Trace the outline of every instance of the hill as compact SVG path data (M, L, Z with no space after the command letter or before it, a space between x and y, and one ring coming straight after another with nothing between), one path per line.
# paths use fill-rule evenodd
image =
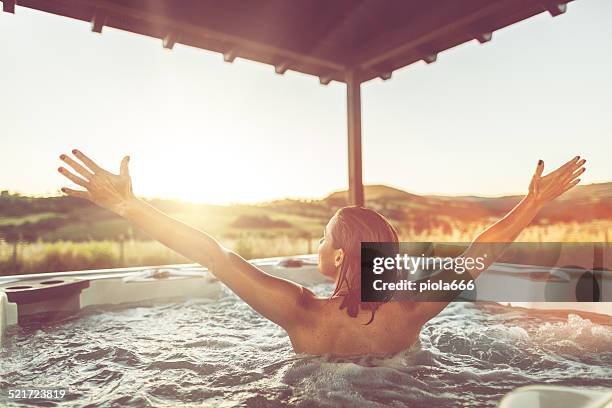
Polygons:
M384 212L391 212L392 218L402 220L423 217L448 217L455 220L466 222L483 220L502 216L517 204L522 197L518 195L497 197L415 195L398 189L382 185L365 186L366 206ZM612 182L578 186L558 199L552 202L542 209L535 222L541 224L564 222L583 222L601 219L610 219L612 215ZM339 191L331 194L320 201L329 205L340 207L348 204L348 191Z
M337 209L348 204L348 191L335 191L319 200L297 200L285 199L250 205L219 206L187 203L169 200L150 200L151 204L179 219L214 235L237 236L246 232L265 236L284 235L298 237L319 235L322 227ZM0 195L0 237L7 241L23 240L28 241L42 240L46 241L69 240L73 241L128 238L147 239L144 235L130 227L128 223L113 214L85 201L64 197L39 198L22 196L4 191ZM396 225L418 232L432 228L440 228L447 233L460 224L490 222L500 217L517 204L521 196L490 197L417 195L395 188L383 185L369 185L365 187L366 206L381 212ZM612 182L579 186L545 207L533 222L540 225L573 222L579 223L612 219Z

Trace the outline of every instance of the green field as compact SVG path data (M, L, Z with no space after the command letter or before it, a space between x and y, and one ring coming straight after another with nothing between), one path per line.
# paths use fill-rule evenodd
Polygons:
M25 243L12 243L0 242L0 274L15 274L140 266L149 266L192 262L157 242L130 240L121 241L103 240L94 240L79 242L66 241ZM255 233L251 234L244 233L236 237L220 237L219 241L226 247L234 250L247 259L278 256L287 256L317 252L318 238L302 238L286 235L275 235L267 237ZM527 228L516 241L529 242L608 242L608 237L612 236L612 221L577 224L560 224L543 227L535 226ZM448 234L438 228L418 233L406 231L400 236L401 240L417 242L427 241L440 242L468 242L485 226L476 224L459 228Z
M122 242L121 241L97 241L73 242L67 241L28 243L16 244L0 243L0 275L97 269L101 269L134 266L150 266L192 262L159 243L155 241L139 241L131 240ZM303 254L316 250L317 240L311 239L310 246L307 239L294 239L284 236L273 238L261 238L244 236L234 239L220 239L221 243L227 247L235 250L247 259L275 256L281 256Z
M119 217L88 202L64 197L35 198L2 191L0 195L0 274L13 274L137 266L146 266L192 262L151 239ZM319 200L280 200L253 205L218 206L151 199L151 204L173 217L212 235L224 245L248 259L266 257L315 253L323 228L335 211L346 204L346 192L337 192ZM385 186L366 186L366 205L382 213L396 228L402 241L469 242L480 232L508 211L519 200L519 196L491 198L465 197L419 196ZM538 242L609 242L612 235L612 182L579 187L568 194L568 198L551 203L519 237L517 241Z

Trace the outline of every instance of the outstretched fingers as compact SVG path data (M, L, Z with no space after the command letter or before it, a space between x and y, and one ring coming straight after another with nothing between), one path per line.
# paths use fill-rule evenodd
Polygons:
M572 172L578 169L583 166L586 162L586 159L583 159L579 161L573 166L572 167Z
M79 198L85 199L89 199L90 197L89 192L85 191L71 189L69 188L64 187L60 190L69 196Z
M563 172L561 172L565 175L573 173L576 170L582 166L583 166L586 161L586 159L577 160L576 158L576 160L572 160L571 164L568 166L566 165L562 166Z
M580 179L576 179L568 184L564 187L563 188L561 194L562 194L569 190L575 186L580 182Z
M558 176L559 181L564 187L568 183L572 181L582 174L586 169L585 167L581 167L586 163L586 159L582 159L575 162Z
M533 194L537 196L539 189L540 181L544 166L543 160L539 160L537 165L536 170L533 176L530 184L529 189Z
M568 173L569 172L570 173L575 170L578 162L580 158L580 156L575 156L575 157L571 159L567 162L562 165L554 171L548 174L547 176L564 178Z
M578 177L587 170L585 169L587 168L583 167L571 173L565 178L565 183L570 182Z
M129 176L129 170L128 166L130 157L129 156L125 156L122 161L120 167L120 175L123 176Z
M543 160L540 159L538 162L536 169L535 175L538 177L541 177L544 169L544 164Z
M586 159L582 159L577 161L568 169L566 174L562 181L562 185L561 187L562 193L564 193L575 186L580 182L580 178L577 178L581 175L586 171L586 167L581 167L586 163Z
M546 176L554 179L558 183L563 183L569 180L571 180L576 177L571 177L573 173L583 165L587 161L584 159L580 160L580 156L575 156L575 157L560 167L556 170L550 173Z
M64 154L62 154L61 156L60 154L60 159L73 168L73 169L87 180L91 180L91 179L94 175L88 170L84 167L68 156Z
M72 149L72 153L80 160L94 173L102 171L103 169L97 165L94 161L80 151L76 149Z
M58 170L60 173L76 184L86 188L88 187L88 182L77 176L73 174L69 171L63 167L59 167Z
M563 172L564 171L566 171L574 167L580 158L580 156L575 156L575 157L571 159L560 167L559 170Z

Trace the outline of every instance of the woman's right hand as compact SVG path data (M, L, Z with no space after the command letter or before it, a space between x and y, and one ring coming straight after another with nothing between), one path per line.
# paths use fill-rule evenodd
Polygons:
M63 167L59 167L58 171L76 184L86 189L84 190L76 190L64 187L60 190L70 196L85 199L122 216L128 204L135 199L132 189L132 184L128 168L129 156L125 156L121 162L119 175L114 174L100 167L92 160L80 151L74 149L71 153L84 164L83 165L64 154L60 155L60 159L70 166L80 177Z

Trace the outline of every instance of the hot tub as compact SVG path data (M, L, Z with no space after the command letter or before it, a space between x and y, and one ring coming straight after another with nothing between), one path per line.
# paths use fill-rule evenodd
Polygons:
M544 315L526 309L509 307L490 302L455 302L422 328L419 345L386 359L366 357L357 359L295 355L285 331L260 316L198 265L168 265L159 267L45 274L1 278L0 315L4 336L0 352L0 406L23 406L19 401L9 400L4 390L13 388L44 387L69 390L61 406L144 406L330 406L495 406L506 393L518 387L541 383L586 388L601 392L612 387L612 325L606 314L586 315L576 310ZM316 270L316 256L306 255L297 257L260 259L251 261L268 273L297 281L324 297L334 289ZM482 277L506 270L510 266L496 264ZM36 290L57 295L54 300L32 295ZM30 288L5 289L22 285Z

